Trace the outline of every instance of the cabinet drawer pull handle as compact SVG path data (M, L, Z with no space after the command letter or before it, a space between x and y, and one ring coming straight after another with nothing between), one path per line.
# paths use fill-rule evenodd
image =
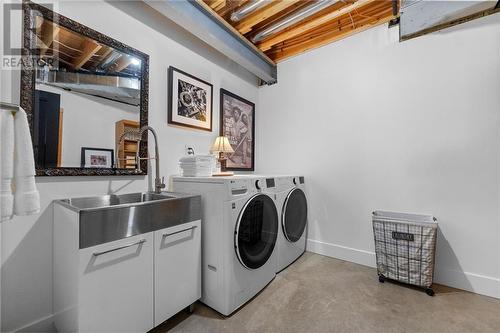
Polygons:
M98 256L112 252L130 247L142 244L146 242L146 239L143 239L136 242L118 247L116 248L100 252L95 252L94 251L93 256Z
M166 233L161 236L164 238L165 238L182 232L190 230L193 230L197 228L197 226L193 226L185 229L170 233Z

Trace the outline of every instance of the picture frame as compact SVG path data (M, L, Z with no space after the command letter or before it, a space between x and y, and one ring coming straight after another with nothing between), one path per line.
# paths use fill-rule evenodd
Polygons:
M110 169L114 167L114 149L97 148L85 147L81 147L81 168L108 168Z
M255 104L227 90L220 88L220 136L226 136L235 152L231 154L227 154L227 158L225 170L238 171L254 171L255 167Z
M212 132L213 107L213 85L192 75L170 65L168 69L168 124L197 129Z

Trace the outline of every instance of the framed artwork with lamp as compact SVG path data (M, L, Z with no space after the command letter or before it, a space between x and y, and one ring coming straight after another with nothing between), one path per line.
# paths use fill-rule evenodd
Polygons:
M211 149L211 153L218 153L218 161L220 165L220 171L213 174L213 176L230 176L235 173L226 171L226 160L227 162L226 154L231 154L235 152L229 142L228 138L224 136L220 136L216 138L216 139Z
M226 154L225 168L224 166L221 171L231 170L240 171L254 171L255 131L255 104L222 88L220 91L220 136L227 138L229 144L234 151Z

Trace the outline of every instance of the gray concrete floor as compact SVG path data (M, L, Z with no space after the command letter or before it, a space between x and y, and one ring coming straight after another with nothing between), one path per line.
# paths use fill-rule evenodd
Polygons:
M375 269L311 253L305 253L299 260L278 275L262 292L232 315L226 318L200 303L195 304L194 314L180 313L154 330L153 333L174 332L369 332L440 332L500 332L500 300L442 286L435 286L436 296L430 297L420 290L387 282L383 284L379 283Z

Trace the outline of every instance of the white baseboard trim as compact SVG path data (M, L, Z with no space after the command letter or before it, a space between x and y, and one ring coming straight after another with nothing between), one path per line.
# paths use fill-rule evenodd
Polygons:
M47 333L51 333L55 332L55 329L53 323L54 319L54 315L49 315L47 316L42 318L24 326L13 331L10 333L22 333L26 332Z
M434 280L436 283L496 298L500 298L500 279L498 278L467 272L452 269L436 267L435 276ZM372 267L376 267L375 254L374 252L352 248L336 244L328 243L311 239L307 240L306 250L315 253L367 266Z
M347 261L352 262L366 266L372 267L376 267L375 254L374 252L352 248L335 244L318 241L316 240L308 239L306 245L306 249L311 252Z
M436 267L434 280L436 283L445 285L456 288L465 290L479 294L496 298L500 298L500 279L488 276L467 272L452 269Z

